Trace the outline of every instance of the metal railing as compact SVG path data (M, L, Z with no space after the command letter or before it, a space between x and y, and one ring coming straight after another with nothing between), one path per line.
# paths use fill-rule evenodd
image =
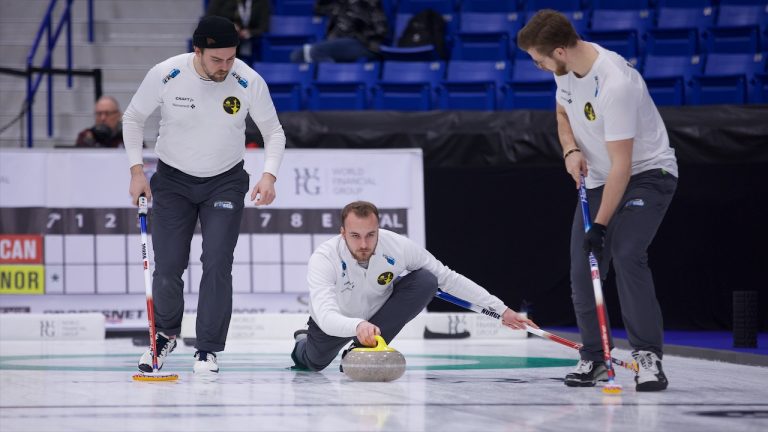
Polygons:
M73 0L64 0L66 4L58 23L54 24L53 13L59 0L51 0L39 28L33 44L27 57L27 96L26 100L27 118L27 147L33 147L33 108L35 96L44 76L46 77L47 100L47 131L50 138L53 134L53 82L52 78L54 73L61 73L63 69L53 69L52 64L53 51L63 30L66 35L66 66L63 70L67 77L67 87L72 89L73 81L73 75L83 74L73 70L72 63L72 21L71 12ZM88 22L88 38L90 43L94 42L93 9L93 0L87 0ZM44 35L46 39L46 51L44 59L38 67L33 63Z

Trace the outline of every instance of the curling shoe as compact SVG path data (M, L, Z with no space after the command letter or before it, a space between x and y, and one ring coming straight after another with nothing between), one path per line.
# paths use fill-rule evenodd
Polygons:
M308 338L308 329L299 329L294 332L293 337L294 335L295 344L293 349L291 353L291 358L294 362L294 366L292 366L292 369L297 370L305 370L306 368L298 359L296 355L297 350L299 342Z
M594 387L598 381L608 381L608 373L606 366L601 362L584 360L580 360L574 371L566 375L564 382L566 386L573 387Z
M158 352L157 358L158 366L158 370L162 369L165 358L176 348L176 337L169 338L161 332L156 332L156 345ZM139 370L143 372L153 372L153 355L150 347L141 357L138 364Z
M219 373L219 368L217 362L217 358L215 353L204 351L197 351L194 355L195 361L193 368L194 373L198 374Z
M295 342L299 342L299 341L307 338L308 336L308 330L306 329L300 329L295 331L293 335Z
M364 347L362 344L358 345L355 339L353 341L348 347L348 348L342 351L341 357L342 361L346 355L354 349ZM339 372L343 372L343 367L340 362L339 368Z
M663 371L661 360L656 354L650 351L633 351L632 356L635 360L638 366L638 371L635 377L636 387L636 391L648 392L653 391L660 391L668 388L668 381Z

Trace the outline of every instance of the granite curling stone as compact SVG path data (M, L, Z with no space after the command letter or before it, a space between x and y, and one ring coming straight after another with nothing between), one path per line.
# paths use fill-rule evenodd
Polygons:
M356 381L373 382L384 382L396 380L402 376L405 372L406 362L404 356L398 351L388 346L382 337L377 335L375 337L377 342L377 346L372 348L364 347L360 347L353 349L346 354L342 360L342 370L349 378Z

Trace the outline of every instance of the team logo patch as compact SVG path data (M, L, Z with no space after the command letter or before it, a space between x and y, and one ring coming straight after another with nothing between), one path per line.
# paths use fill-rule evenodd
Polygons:
M223 103L223 110L229 114L235 115L240 110L241 104L238 98L234 97L235 96L230 96L225 99Z
M388 264L393 265L395 264L395 259L392 257L388 255L384 254L383 256L386 260Z
M243 88L247 88L248 86L248 81L240 76L240 75L233 71L232 70L231 74Z
M377 277L377 281L379 285L387 285L392 281L394 276L392 272L386 272L381 274Z
M234 206L232 202L228 201L215 201L213 207L216 209L230 209L228 210L234 209Z
M587 102L584 107L584 112L585 116L589 121L593 121L596 120L596 116L595 112L591 103Z
M169 81L174 78L180 74L180 70L176 68L174 68L162 79L162 83L165 84Z

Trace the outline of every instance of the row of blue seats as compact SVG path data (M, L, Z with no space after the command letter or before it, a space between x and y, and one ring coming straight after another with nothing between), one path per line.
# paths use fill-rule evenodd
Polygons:
M316 64L272 63L254 63L254 68L267 82L278 111L315 110L350 110L373 109L406 111L440 109L485 110L508 109L554 109L555 84L551 73L538 69L530 58L513 61L485 62L460 61L408 62L393 61L358 63L324 63ZM651 94L658 105L768 103L768 71L766 67L767 53L754 55L732 54L712 54L706 58L699 57L649 56L644 63L644 74Z
M768 47L768 6L734 6L722 5L719 15L713 8L660 8L657 21L655 14L646 10L617 10L599 9L591 12L577 11L566 12L578 31L588 40L592 40L629 58L635 58L646 53L665 55L692 55L704 52L734 52L755 53ZM446 15L447 25L446 37L452 59L475 60L503 60L516 56L515 36L535 11L526 14L504 13L465 12L457 15ZM270 31L261 38L260 61L288 61L290 53L296 47L324 39L325 23L324 17L272 15ZM412 14L397 14L394 29L395 41L401 36ZM435 55L434 51L421 50L423 60ZM385 53L398 51L385 49Z
M382 7L387 14L402 13L414 13L427 8L446 14L457 12L504 12L533 11L548 8L564 11L598 9L650 9L662 7L702 7L724 5L765 4L765 0L380 0ZM273 10L275 14L292 15L311 15L316 0L273 0Z

